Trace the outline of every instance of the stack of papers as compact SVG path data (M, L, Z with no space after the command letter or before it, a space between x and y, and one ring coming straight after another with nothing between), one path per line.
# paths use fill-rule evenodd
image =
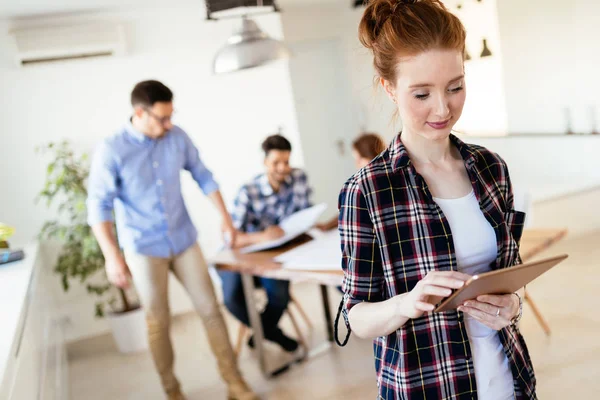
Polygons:
M312 207L302 210L291 215L280 222L279 226L284 230L285 234L284 236L278 239L249 246L240 249L240 253L250 253L277 247L282 245L307 232L317 223L318 219L325 210L327 206L325 203L321 203Z
M341 271L341 261L342 257L339 234L336 229L317 236L311 241L299 246L276 257L275 261L282 263L284 268L320 271Z

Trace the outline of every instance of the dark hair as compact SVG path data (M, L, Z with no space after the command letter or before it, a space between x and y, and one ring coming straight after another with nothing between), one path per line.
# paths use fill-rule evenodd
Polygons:
M270 151L273 150L287 151L291 151L292 149L291 143L284 137L278 134L276 134L268 137L263 141L262 145L262 149L266 157Z
M131 93L131 102L132 106L152 107L156 102L171 102L173 98L173 94L171 90L161 82L154 80L148 80L137 83Z
M406 56L413 56L432 49L456 49L464 55L465 47L466 31L460 20L446 8L440 0L370 0L366 8L359 25L359 38L362 44L373 52L375 69L380 76L392 84L396 83L399 57Z
M371 160L385 150L386 145L382 138L378 135L374 133L363 133L357 138L353 141L352 146L358 153L362 157Z

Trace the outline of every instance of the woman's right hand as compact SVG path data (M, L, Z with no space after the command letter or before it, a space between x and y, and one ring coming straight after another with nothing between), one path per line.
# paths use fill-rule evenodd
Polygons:
M411 291L404 295L401 302L402 314L410 318L420 318L424 313L433 311L435 307L443 298L447 297L452 293L452 289L460 289L471 276L457 271L432 271L419 281Z

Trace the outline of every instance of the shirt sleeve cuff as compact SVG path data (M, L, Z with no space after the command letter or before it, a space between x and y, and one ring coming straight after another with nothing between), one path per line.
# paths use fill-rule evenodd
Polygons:
M363 302L363 300L352 297L349 293L344 293L342 301L343 303L341 311L346 324L349 326L349 311L356 305Z
M205 195L209 195L218 190L219 190L219 186L217 182L213 180L209 180L211 181L205 181L201 183L198 184Z
M88 216L87 220L89 225L92 226L104 222L113 222L114 220L112 210L106 210L100 209L92 212L88 211Z
M356 305L363 302L363 300L352 297L350 294L346 293L343 296L344 303L344 307L343 307L346 312L348 312Z

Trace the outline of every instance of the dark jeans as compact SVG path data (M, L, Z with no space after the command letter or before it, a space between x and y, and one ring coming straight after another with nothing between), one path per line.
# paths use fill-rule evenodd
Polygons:
M261 315L264 333L273 332L277 327L278 323L290 300L289 287L289 281L285 281L272 279L255 277L254 282L256 287L262 287L266 292L268 300L267 306ZM250 325L246 302L243 290L241 277L239 273L228 271L217 271L221 279L225 306L239 321L248 326Z

